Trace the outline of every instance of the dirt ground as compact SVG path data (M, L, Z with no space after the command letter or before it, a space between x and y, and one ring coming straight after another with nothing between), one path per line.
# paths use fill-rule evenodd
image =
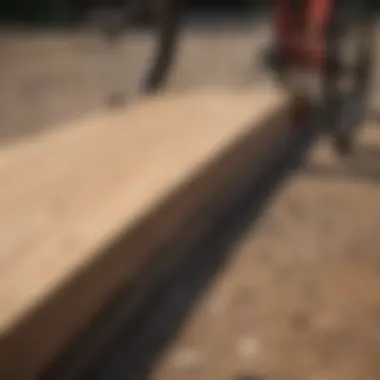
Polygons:
M356 154L351 159L339 160L331 153L329 145L322 141L313 151L308 161L300 171L287 182L258 223L253 225L232 248L234 255L198 301L179 332L156 362L147 378L158 380L228 380L360 380L380 379L380 120L371 119L361 138ZM1 122L0 142L11 143L14 138L24 138L42 130L56 127L56 123L76 117L104 106L104 97L122 83L128 83L127 91L134 94L135 82L131 79L121 82L120 67L113 69L111 78L107 73L115 63L106 47L94 36L43 35L31 38L23 34L1 36L0 107ZM244 86L247 81L257 80L251 69L255 52L267 34L266 28L257 32L250 26L217 32L201 31L189 33L183 40L179 62L169 88L183 91L190 87L201 85L226 86ZM136 379L126 368L129 359L121 348L111 360L104 364L91 379ZM133 61L129 75L145 60L141 41L150 38L141 36L126 42L125 49L136 49L140 58ZM376 89L373 104L378 102Z
M371 123L363 134L355 157L346 161L338 160L324 141L316 147L304 168L286 184L257 225L252 225L243 238L236 243L231 261L211 285L188 318L183 328L154 368L152 378L159 380L190 379L283 380L292 379L335 380L380 379L380 373L380 238L379 234L380 214L380 123Z

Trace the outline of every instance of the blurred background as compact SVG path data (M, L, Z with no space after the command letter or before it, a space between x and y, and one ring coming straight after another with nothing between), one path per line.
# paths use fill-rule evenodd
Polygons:
M25 0L3 0L0 5L0 143L22 136L27 136L67 120L74 119L82 115L105 106L107 97L114 93L124 93L129 101L137 95L144 71L149 63L153 50L154 34L149 27L149 17L137 19L133 29L125 32L116 44L110 44L100 30L99 23L89 17L93 8L100 4L111 3L97 0L37 0L32 2ZM265 0L191 0L186 3L179 49L167 88L171 90L180 90L201 85L236 85L243 86L268 80L268 76L260 62L262 49L270 39L270 21Z
M90 21L91 10L99 3L89 0L40 0L31 2L24 0L7 0L0 3L0 143L46 129L59 122L69 120L105 106L107 96L114 92L126 93L129 98L135 96L145 68L149 64L154 42L154 34L149 27L149 17L136 20L133 30L127 30L117 44L110 44L99 29L99 23ZM241 84L248 83L252 70L255 47L265 36L269 25L254 17L264 10L265 1L234 0L228 1L211 1L192 0L185 7L180 48L168 85L170 89L183 89L192 86L212 84Z

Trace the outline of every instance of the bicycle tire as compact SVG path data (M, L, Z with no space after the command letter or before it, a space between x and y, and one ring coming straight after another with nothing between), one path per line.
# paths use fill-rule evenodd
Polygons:
M345 155L352 153L355 147L356 136L365 119L368 103L368 99L370 91L370 80L372 75L374 58L373 40L374 32L373 5L372 0L358 0L358 5L355 9L355 18L347 18L340 27L339 33L338 37L342 38L342 34L349 34L353 27L358 35L356 58L358 60L354 63L351 75L352 79L351 87L348 92L341 89L336 90L339 98L337 106L335 109L336 114L334 127L332 131L333 144L338 154ZM357 114L350 118L345 118L345 112L351 111L350 104L357 107ZM345 63L340 57L340 75L345 72ZM338 74L334 81L338 82L340 78ZM339 86L336 82L335 87Z
M132 64L132 71L136 71L130 83L126 84L126 90L121 89L117 90L108 97L108 105L113 106L123 105L130 90L133 97L139 93L152 93L164 88L167 83L175 58L179 38L182 0L91 0L96 2L95 6L89 9L88 14L98 14L97 18L93 17L95 28L99 30L109 48L109 56L112 68L106 67L106 75L110 76L116 87L119 87L120 77L125 74L122 61L128 55L129 63L136 59L132 51L131 55L123 53L125 31L132 32L132 36L137 35L146 35L146 45L142 46L142 55L146 58L139 64ZM118 68L112 66L116 64ZM131 89L127 90L128 85ZM137 44L132 46L136 48Z
M156 31L156 51L150 68L147 73L146 77L143 84L142 90L147 93L151 93L160 90L167 82L176 54L180 31L180 26L182 6L182 0L164 0L164 5L160 10L158 19L156 22L157 33Z

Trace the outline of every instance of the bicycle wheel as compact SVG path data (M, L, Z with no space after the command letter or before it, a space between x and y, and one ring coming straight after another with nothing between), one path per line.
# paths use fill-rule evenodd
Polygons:
M335 79L336 92L339 99L335 111L337 114L332 132L334 146L339 154L347 154L353 151L356 136L365 119L368 103L373 64L374 59L373 55L374 51L373 42L374 33L373 0L357 0L352 9L343 13L337 30L338 34L336 37L339 44L337 55L339 71Z
M123 101L126 96L141 92L146 93L151 93L162 89L166 84L174 61L180 28L180 21L182 0L98 0L95 6L91 9L92 15L96 14L95 25L105 38L105 42L109 49L107 63L104 69L109 80L115 89L109 100L114 105Z
M156 26L157 30L156 35L156 41L155 54L143 85L143 91L150 92L156 91L162 88L168 78L175 57L176 49L178 43L180 24L182 5L182 0L161 0L161 5L156 11Z

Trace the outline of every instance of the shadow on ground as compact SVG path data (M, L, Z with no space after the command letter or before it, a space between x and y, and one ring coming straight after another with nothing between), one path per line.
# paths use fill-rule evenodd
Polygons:
M294 137L272 162L270 170L265 172L260 180L251 185L245 197L235 204L200 242L180 256L184 258L172 268L168 276L154 290L144 308L118 331L90 368L74 379L96 380L110 379L117 380L125 379L144 380L150 379L156 363L163 351L180 330L187 317L215 277L228 263L234 251L233 246L255 222L267 205L280 189L284 181L302 162L315 135L315 128L312 128L313 123L308 122L302 129L302 134ZM58 367L46 376L49 380L67 379L74 380L73 373L63 378ZM261 375L250 373L237 374L235 379L261 379ZM66 362L66 368L70 367L70 362Z

